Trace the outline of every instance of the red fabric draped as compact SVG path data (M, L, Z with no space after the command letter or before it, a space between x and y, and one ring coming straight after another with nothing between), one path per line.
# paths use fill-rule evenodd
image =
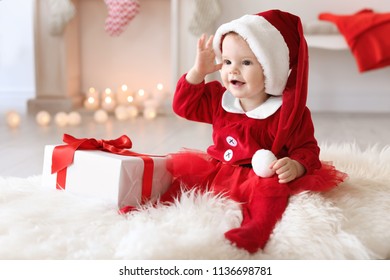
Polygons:
M358 68L360 72L382 68L390 65L390 13L376 13L371 9L365 9L351 15L338 15L330 13L322 13L318 16L320 20L326 20L336 24L340 32L344 37L351 51L355 58Z

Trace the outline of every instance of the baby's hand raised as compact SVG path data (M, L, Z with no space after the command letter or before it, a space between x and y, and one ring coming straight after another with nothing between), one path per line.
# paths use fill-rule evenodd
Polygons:
M215 55L212 44L213 42L213 36L210 36L206 42L207 35L203 34L198 40L197 50L197 54L194 66L191 69L186 75L186 79L189 83L194 84L198 84L202 82L207 75L212 73L221 69L222 64L215 64Z

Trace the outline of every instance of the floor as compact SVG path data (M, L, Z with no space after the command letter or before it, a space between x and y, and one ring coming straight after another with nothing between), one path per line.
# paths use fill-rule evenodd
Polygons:
M9 128L5 120L5 110L0 108L1 117L0 122L0 177L26 177L40 174L42 171L44 146L48 144L61 144L63 134L67 133L79 138L113 139L125 134L132 138L134 151L152 154L163 154L176 151L183 147L205 150L211 142L211 129L209 125L191 122L174 116L159 116L152 120L147 120L140 116L132 120L118 121L112 114L106 123L100 124L95 122L91 113L83 113L81 126L73 126L59 127L52 123L46 127L42 127L37 124L34 116L21 113L22 120L18 128ZM344 143L355 143L363 149L377 144L380 148L390 144L390 114L350 114L328 113L313 113L313 119L316 131L316 136L320 145Z

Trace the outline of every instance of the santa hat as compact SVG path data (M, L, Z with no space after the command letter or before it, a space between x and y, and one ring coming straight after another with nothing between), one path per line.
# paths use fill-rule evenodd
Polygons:
M222 61L221 47L224 36L230 32L234 32L240 35L248 44L263 68L265 79L265 89L266 93L276 96L282 95L282 101L281 112L278 130L272 149L273 154L278 154L295 129L299 125L306 106L308 75L308 56L307 45L303 33L302 25L299 17L283 11L277 10L271 10L252 15L247 15L222 25L217 30L214 37L213 45L216 56L217 64Z

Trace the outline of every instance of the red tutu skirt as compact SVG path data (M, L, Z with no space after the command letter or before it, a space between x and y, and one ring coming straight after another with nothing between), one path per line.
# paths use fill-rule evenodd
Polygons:
M305 175L287 184L282 184L278 182L277 174L269 178L258 177L250 167L228 165L214 159L205 153L193 151L185 151L170 155L167 168L173 175L173 183L166 193L161 196L160 202L171 202L180 195L183 190L197 189L202 192L211 191L219 195L224 195L240 203L243 215L241 226L230 230L225 233L225 237L238 247L253 253L266 245L275 225L281 218L286 208L290 195L305 191L326 191L335 187L346 178L346 174L336 170L331 164L323 163L321 168L312 174Z
M186 189L191 189L196 188L202 191L206 191L211 190L217 194L224 194L237 201L242 202L241 193L246 192L250 192L254 189L261 192L263 196L282 196L296 194L303 191L317 191L315 192L327 191L337 186L346 179L347 175L339 171L331 164L327 162L322 162L322 167L311 174L305 175L286 184L279 183L276 175L269 178L262 178L256 175L251 167L229 165L215 159L203 152L190 150L186 150L178 153L170 154L168 165L168 170L172 175L175 180L180 181L181 185Z

